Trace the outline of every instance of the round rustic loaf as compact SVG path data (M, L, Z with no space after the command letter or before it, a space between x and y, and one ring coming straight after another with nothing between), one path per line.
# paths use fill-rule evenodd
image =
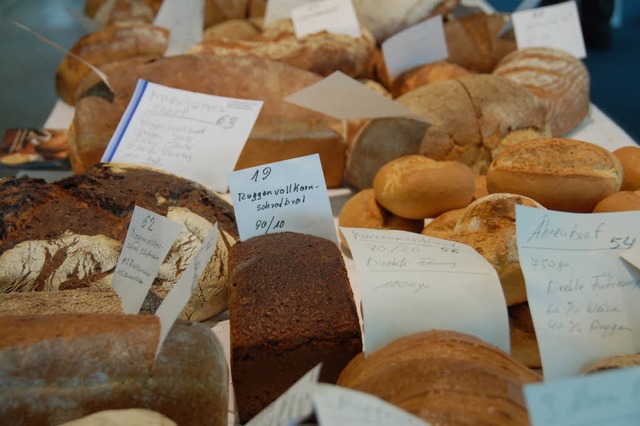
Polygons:
M611 194L600 201L593 209L593 213L629 211L640 210L640 190L638 191L621 191Z
M420 232L423 227L423 220L418 220L408 219L394 215L385 209L376 201L373 188L368 188L357 193L348 200L343 206L339 214L338 221L338 227L345 227L375 229L404 230L410 232ZM339 230L340 241L348 248L348 243L342 232Z
M640 146L626 146L617 149L612 153L618 158L622 164L623 170L623 181L620 189L624 191L635 191L640 190Z
M466 207L458 219L452 235L450 239L471 246L487 260L495 268L500 280L508 307L523 302L527 299L525 283L519 260L516 237L515 206L520 205L538 208L543 208L540 204L529 198L514 194L499 193L486 196L476 200Z
M621 163L611 152L595 144L566 138L542 138L522 142L506 149L493 161L487 172L487 188L490 193L513 193L530 197L549 209L572 212L592 212L596 204L607 196L619 190L622 182L623 172Z
M452 331L433 330L400 338L364 358L362 353L355 357L342 372L337 383L341 386L372 394L425 420L431 424L454 425L529 425L527 411L523 399L516 396L523 385L541 380L538 375L501 350L472 336Z
M374 178L373 187L376 200L385 208L398 216L413 219L421 219L433 217L452 209L464 207L471 202L475 189L475 178L471 169L462 163L454 161L437 161L421 155L410 155L395 159L381 168Z
M550 126L551 136L555 137L561 136L578 125L588 115L590 102L589 91L590 80L587 68L579 59L567 52L557 49L545 47L532 47L515 51L504 57L495 67L493 74L505 77L522 85L547 106L547 121Z

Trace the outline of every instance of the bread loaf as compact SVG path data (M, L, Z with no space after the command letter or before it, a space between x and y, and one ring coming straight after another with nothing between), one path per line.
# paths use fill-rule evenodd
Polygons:
M175 422L163 415L152 410L132 408L130 409L123 409L107 410L94 413L82 418L66 422L59 426L140 426L144 425L151 426L178 426Z
M616 149L613 153L621 162L623 169L623 181L620 189L624 191L636 191L640 190L640 146L626 146Z
M439 331L433 330L400 338L365 358L361 353L350 362L340 375L338 385L369 393L410 412L432 424L453 425L528 425L526 405L520 393L523 385L540 381L540 377L499 349L472 336L451 331Z
M609 212L616 212L627 211L640 210L640 190L638 191L622 191L616 192L606 197L596 204L593 210L593 213Z
M123 23L107 27L97 32L88 34L77 41L69 51L95 66L99 66L112 61L141 56L148 57L159 57L163 55L168 46L169 34L168 30L143 23ZM82 79L91 72L89 67L69 54L59 65L56 75L56 90L61 99L71 105L76 105L76 89Z
M197 323L177 322L166 339L157 359L154 359L160 331L159 319L153 316L113 315L104 314L86 315L62 315L0 316L0 417L9 425L56 425L99 411L117 408L145 408L159 412L181 425L226 425L228 405L228 368L221 345L208 327Z
M427 223L421 232L424 235L444 239L451 239L456 225L459 218L465 210L464 208L459 208L457 209L453 209L440 214Z
M585 367L580 371L584 374L590 374L613 369L628 368L636 367L640 365L640 353L633 353L633 354L613 356L595 362Z
M361 130L350 147L347 156L347 175L351 183L358 188L371 187L375 174L383 165L400 156L419 153L439 161L459 161L469 166L477 174L484 174L492 159L507 146L541 135L548 135L545 120L546 109L526 89L507 79L495 76L477 74L456 79L438 82L416 88L395 100L417 115L425 118L429 124L414 118L386 118L370 120Z
M515 51L504 57L493 70L493 74L508 78L523 86L547 105L547 121L550 126L551 136L556 137L561 136L577 126L588 115L590 102L589 91L590 78L586 66L578 59L570 53L558 49L543 47L533 47Z
M230 256L232 275L230 299L231 368L239 418L244 424L291 386L310 369L322 362L321 379L333 383L350 359L362 350L362 341L359 321L343 258L337 246L329 240L305 234L283 232L250 238L235 245Z
M162 0L85 0L83 10L84 14L91 18L103 27L111 25L118 22L137 22L152 23L162 3Z
M474 175L470 168L464 164L456 161L436 161L421 155L411 155L398 158L386 164L379 170L374 179L373 186L376 200L386 209L398 216L413 219L421 219L433 217L448 210L465 207L471 202L475 189L475 180Z
M50 184L41 180L8 178L0 182L0 206L4 214L0 219L0 287L3 292L22 291L72 291L83 288L104 289L109 288L133 210L136 205L169 217L185 226L166 258L152 287L147 306L152 313L181 275L214 223L218 223L220 232L216 252L205 269L192 298L183 311L182 317L201 320L227 309L228 277L227 259L229 247L238 239L234 216L230 205L218 195L191 181L147 167L110 163L96 166L86 172Z
M621 185L623 172L621 163L611 152L595 144L571 139L544 138L529 140L508 148L495 158L487 172L487 186L490 193L506 192L523 195L532 198L547 208L555 210L574 212L592 212L596 204L607 196L619 190Z
M176 88L214 95L247 99L262 99L264 103L252 132L241 153L238 166L247 167L290 158L295 156L319 153L327 185L332 188L343 184L345 153L345 146L342 137L334 129L336 121L322 114L283 101L283 97L319 81L320 76L279 63L259 58L245 57L202 57L194 55L179 55L121 69L111 74L110 81L116 95L112 102L97 96L85 96L77 103L69 139L73 169L77 174L99 161L132 95L139 78Z
M418 87L444 80L452 80L472 74L472 72L458 65L449 62L445 60L441 60L424 65L401 74L393 81L391 90L395 98L400 96Z
M375 229L379 229L402 230L410 232L420 232L423 227L423 220L416 220L408 219L394 215L384 208L376 201L373 188L369 188L361 191L352 196L343 206L339 213L338 222L338 227L345 227ZM341 242L345 247L348 247L348 243L342 232L339 229L339 234Z

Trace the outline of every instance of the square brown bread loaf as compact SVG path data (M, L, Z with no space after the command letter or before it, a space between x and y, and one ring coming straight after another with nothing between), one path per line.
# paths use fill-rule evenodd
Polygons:
M231 274L230 299L231 367L240 421L246 422L268 405L318 363L323 362L321 381L335 382L341 370L362 348L362 338L358 316L343 259L338 247L332 241L305 234L285 232L255 237L235 245L230 252L230 270Z

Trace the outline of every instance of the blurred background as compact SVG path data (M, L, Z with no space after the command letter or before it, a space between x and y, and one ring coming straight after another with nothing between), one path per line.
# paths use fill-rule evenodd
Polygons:
M33 29L66 48L70 48L85 32L80 22L73 14L81 14L84 0L0 0L0 58L4 59L0 71L0 135L8 128L42 126L58 98L55 92L55 71L66 54L41 42L35 36L16 27L8 21L15 20ZM592 48L588 46L588 55L585 61L591 76L591 101L600 108L638 143L640 139L640 77L640 0L615 0L616 6L612 17L611 42L609 47ZM519 4L521 0L488 0L489 4L499 11L510 12ZM586 3L599 0L581 0Z

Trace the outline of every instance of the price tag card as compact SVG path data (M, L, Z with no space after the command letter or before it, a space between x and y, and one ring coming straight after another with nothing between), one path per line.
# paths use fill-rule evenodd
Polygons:
M586 58L586 53L576 1L568 1L560 4L514 12L511 16L518 48L535 47L548 47L560 49L571 53L578 58Z
M297 422L308 417L313 413L313 403L311 399L311 394L317 386L321 365L318 365L308 372L283 394L246 424L246 426L262 426L285 425L300 424Z
M183 226L151 211L135 206L126 237L113 277L112 286L120 298L124 312L128 314L138 314L151 285L157 275L161 265Z
M266 27L270 24L280 19L287 19L291 18L291 11L295 8L312 2L317 0L269 0L266 4L263 22L263 27Z
M524 274L529 304L540 349L545 379L552 379L574 375L587 365L597 360L611 356L633 353L640 350L640 281L639 271L625 264L619 256L620 252L640 243L640 212L581 214L559 212L516 206L517 241L521 266Z
M169 42L165 56L177 55L185 53L189 47L202 41L202 37L204 24L204 0L191 0L187 1L179 0L164 0L161 5L154 21L154 25L166 28L170 30Z
M533 426L589 426L596 425L619 426L631 426L638 425L640 420L640 367L606 371L581 377L566 378L549 382L531 384L524 386L524 393L530 420Z
M320 426L384 426L388 425L401 426L428 426L428 423L410 413L390 404L383 400L372 395L350 389L319 382L311 395L315 409L316 417Z
M402 73L418 66L444 59L448 57L448 51L445 38L442 17L442 15L437 15L429 19L395 34L382 43L381 47L387 71L391 80L393 80Z
M340 72L336 71L327 77L312 85L306 87L284 98L285 101L328 115L337 119L350 119L396 117L412 117L426 122L425 118L414 115L412 111L400 104L367 87L363 84Z
M153 166L197 182L218 192L227 192L227 173L232 170L253 127L263 103L259 101L234 99L192 92L171 88L145 81L139 80L133 96L102 158L101 162L125 162ZM212 167L212 158L217 166Z
M216 222L203 242L200 248L191 261L178 280L157 309L156 314L160 318L161 329L159 341L156 352L156 358L160 350L162 345L178 316L191 298L194 289L214 253L218 237L218 225Z
M318 0L295 8L291 10L291 16L295 33L297 38L302 38L307 35L325 31L336 34L345 34L358 39L361 35L358 19L351 0Z
M337 236L324 176L318 154L312 155L236 171L229 173L229 182L231 195L241 240L265 234L288 231L310 234L337 242Z
M495 269L483 257L470 247L462 244L402 231L390 231L350 228L340 228L347 240L354 259L362 293L365 351L366 356L396 339L414 333L434 329L453 330L473 335L510 353L508 319L505 298Z

